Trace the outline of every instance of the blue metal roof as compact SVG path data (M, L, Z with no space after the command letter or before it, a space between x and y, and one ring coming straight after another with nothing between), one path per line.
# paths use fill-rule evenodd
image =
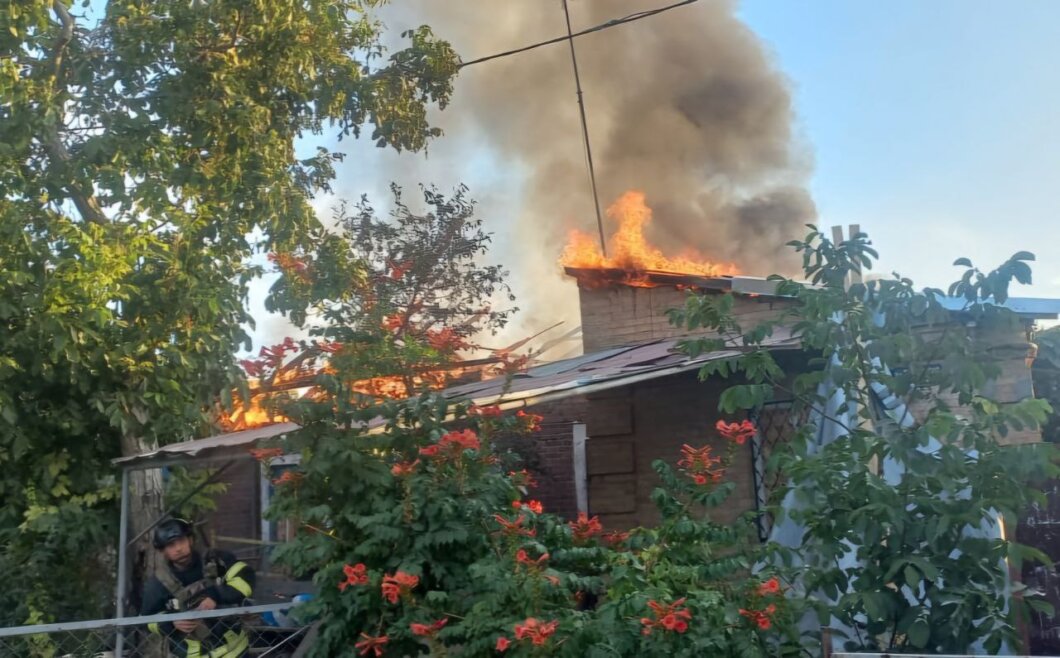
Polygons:
M1009 297L1004 304L996 304L996 302L986 302L984 303L1000 306L1011 310L1022 317L1033 319L1060 319L1060 299ZM956 297L939 297L938 299L942 306L948 310L959 311L966 307L967 302L964 298Z

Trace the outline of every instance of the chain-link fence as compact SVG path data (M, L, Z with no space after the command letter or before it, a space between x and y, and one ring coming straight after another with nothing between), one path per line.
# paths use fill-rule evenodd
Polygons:
M777 446L790 441L800 426L809 421L809 410L804 407L795 412L791 403L787 401L770 402L752 416L752 420L758 429L757 434L751 442L752 470L755 492L756 509L759 513L757 519L759 538L763 541L768 540L773 524L773 516L766 511L768 506L776 502L773 498L778 486L783 482L784 474L777 470L770 471L767 467L769 460Z
M0 628L0 658L235 658L252 657L293 658L307 636L309 627L298 622L292 602L268 605L135 617L5 628Z

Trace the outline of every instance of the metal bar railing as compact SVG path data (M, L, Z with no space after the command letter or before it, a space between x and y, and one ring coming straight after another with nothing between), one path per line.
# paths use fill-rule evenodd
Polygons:
M976 655L970 654L949 654L945 655L933 654L905 654L883 653L863 653L835 652L831 654L832 658L980 658ZM1010 658L1031 658L1033 657L1021 654ZM1054 656L1036 656L1032 658L1058 658Z
M108 619L33 625L0 628L0 638L39 634L117 628L146 625L152 623L207 619L285 611L297 605L294 601L284 603L270 604L232 608L221 608L205 611L194 611Z

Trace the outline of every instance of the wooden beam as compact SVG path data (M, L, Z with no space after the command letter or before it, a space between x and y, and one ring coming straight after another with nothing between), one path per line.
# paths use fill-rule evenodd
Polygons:
M861 268L860 263L856 263L856 270L851 274L850 283L861 283L863 280L863 274ZM848 228L849 234L849 238L853 239L861 232L859 224L850 224Z

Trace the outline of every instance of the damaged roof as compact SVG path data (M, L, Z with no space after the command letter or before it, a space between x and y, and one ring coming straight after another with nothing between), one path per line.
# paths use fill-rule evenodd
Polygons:
M707 362L736 356L745 350L735 343L730 349L711 352L692 357L677 351L678 343L688 338L667 338L607 349L581 356L532 367L509 378L502 377L455 386L442 392L448 399L469 399L478 404L509 404L519 401L528 406L565 397L625 386L634 383L697 369ZM762 346L772 349L793 349L799 347L799 341L784 330L779 332L763 341Z
M734 343L731 348L690 357L677 351L678 343L686 338L670 338L617 347L532 367L511 376L461 384L439 392L449 400L468 401L478 405L497 405L506 410L527 407L575 396L616 388L698 369L707 362L733 357L746 349ZM297 424L287 422L190 441L171 444L144 454L116 459L113 463L126 468L152 468L180 462L225 459L251 458L248 449L260 441L277 437L301 428ZM772 349L797 349L800 342L784 330L763 341L762 346ZM381 420L369 424L370 429L380 429L386 424Z
M767 278L737 275L710 276L654 270L629 270L618 268L589 268L565 267L565 272L585 287L625 285L634 287L653 286L664 286L752 295L778 296L777 291L778 282Z
M735 342L731 348L703 354L693 358L677 351L678 343L685 338L667 338L607 349L580 356L535 366L507 378L500 377L457 385L439 392L448 399L466 401L479 405L497 405L506 410L528 407L569 397L597 392L695 370L710 361L725 359L739 354L743 349ZM296 423L279 423L257 428L168 445L144 454L116 459L114 463L127 468L147 468L182 462L222 459L251 458L248 449L260 441L277 437L300 428ZM750 295L775 295L775 282L751 277L724 277L710 278L648 271L651 284L682 285ZM1010 298L1003 305L1025 319L1057 319L1060 315L1060 299ZM775 334L763 342L763 346L772 349L797 349L800 341L782 328L777 328ZM956 312L964 307L966 301L955 298L940 298L944 307ZM369 424L369 430L381 430L385 424L381 419ZM567 268L569 273L576 276L575 268Z
M290 422L282 422L240 431L222 434L200 439L169 444L158 449L133 456L124 457L112 460L114 464L127 468L150 468L192 461L209 461L217 459L251 457L247 450L259 441L273 438L301 428L298 424Z

